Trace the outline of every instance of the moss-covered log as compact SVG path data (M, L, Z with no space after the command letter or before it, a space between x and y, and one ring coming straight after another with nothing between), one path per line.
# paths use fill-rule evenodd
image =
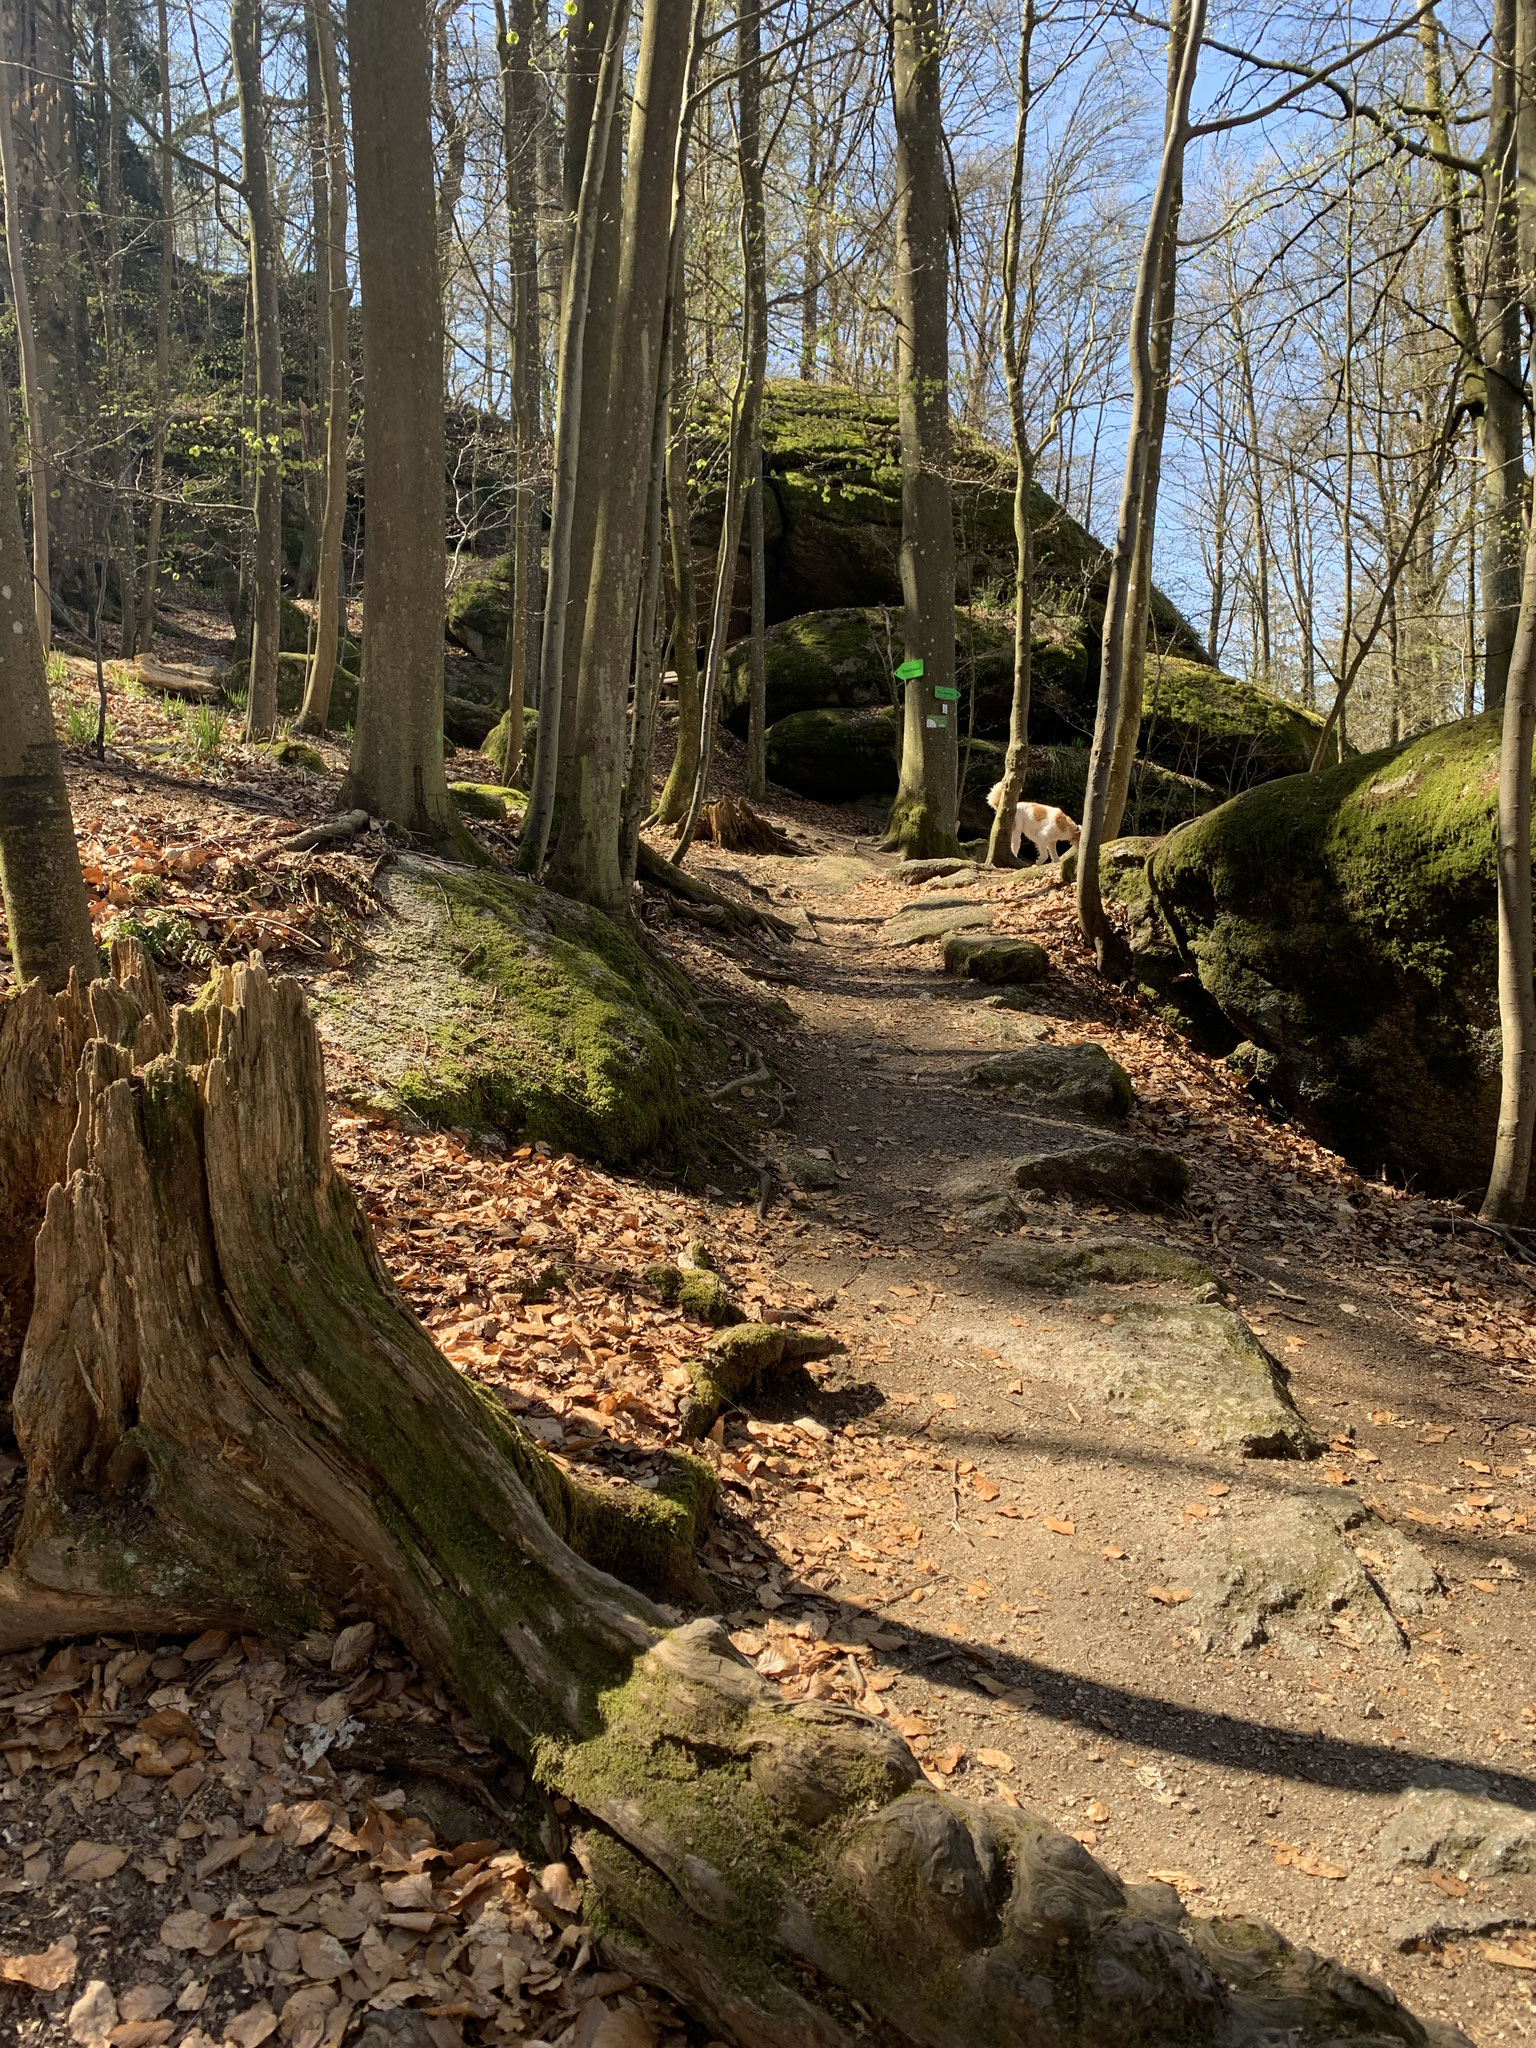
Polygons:
M787 1701L737 1655L717 1620L674 1625L647 1597L578 1556L580 1508L512 1422L442 1359L382 1267L360 1208L330 1162L319 1045L299 988L253 967L226 972L196 1007L175 1012L171 1051L138 1066L127 1045L91 1038L78 1068L79 1120L37 1243L37 1290L14 1404L28 1480L22 1528L0 1583L0 1648L67 1631L249 1623L295 1630L361 1601L456 1687L484 1726L578 1808L582 1852L613 1954L673 1990L740 2048L851 2048L856 2039L948 2048L1238 2048L1271 2040L1424 2044L1457 2038L1420 2024L1387 1993L1244 1921L1188 1924L1167 1888L1127 1888L1073 1840L1023 1812L967 1806L925 1784L916 1760L889 1726L822 1700Z

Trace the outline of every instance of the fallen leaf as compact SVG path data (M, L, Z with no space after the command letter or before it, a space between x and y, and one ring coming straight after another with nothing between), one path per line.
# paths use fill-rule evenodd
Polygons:
M1075 1536L1075 1521L1071 1518L1048 1516L1044 1524L1050 1532L1064 1536Z
M1153 1881L1167 1884L1178 1890L1198 1893L1204 1889L1203 1883L1189 1873L1176 1869L1148 1870L1147 1877Z
M983 1579L969 1583L966 1589L971 1598L979 1600L984 1599L991 1593L990 1584Z
M225 2043L234 2043L236 2048L258 2048L278 2027L278 2019L270 2005L264 2001L223 2024Z
M297 1941L300 1964L306 1976L318 1982L335 1982L351 1968L351 1960L345 1948L331 1935L319 1930L309 1930L298 1934Z
M1192 1588L1170 1588L1155 1584L1147 1587L1147 1597L1169 1607L1177 1606L1189 1600L1192 1596Z
M1333 1881L1341 1880L1349 1875L1347 1868L1327 1861L1315 1851L1301 1849L1296 1845L1270 1838L1276 1865L1283 1868L1293 1868L1306 1875Z
M658 2036L650 2024L639 2012L625 2008L609 2014L601 2020L588 2040L587 2048L653 2048Z
M208 1915L194 1908L188 1908L168 1916L162 1923L160 1930L160 1940L166 1947L178 1951L198 1950L208 1935L211 1923Z
M1103 1802L1095 1799L1086 1807L1086 1816L1089 1821L1096 1824L1102 1824L1110 1820L1110 1810Z
M1484 1941L1480 1945L1485 1960L1498 1966L1525 1971L1536 1971L1536 1947L1517 1947L1507 1944Z
M962 1747L956 1745L936 1754L928 1760L930 1769L946 1777L952 1775L964 1758L965 1752Z
M974 1476L972 1482L973 1491L981 1499L988 1502L999 1499L1000 1489L990 1478L978 1471Z
M540 1888L559 1911L573 1915L579 1913L581 1906L581 1896L568 1865L563 1862L554 1862L544 1868L539 1879Z
M933 1396L934 1405L938 1408L946 1410L954 1410L957 1405L957 1397L951 1393L940 1393Z
M150 2021L159 2018L171 2003L173 1993L163 1984L145 1982L131 1987L122 1993L119 1999L119 2006L123 2021L129 2022Z
M115 1998L105 1980L96 1979L91 1981L70 2009L67 2022L70 2038L82 2048L106 2048L111 2032L118 2020L118 2010Z
M63 1878L90 1881L106 1880L116 1874L127 1861L130 1853L127 1848L80 1839L66 1853L62 1869Z
M1497 1594L1498 1588L1494 1582L1484 1579L1473 1579L1468 1582L1473 1588L1487 1595Z
M1211 1482L1206 1489L1207 1496L1214 1498L1222 1498L1231 1493L1231 1485L1227 1482Z
M1205 1503L1187 1503L1183 1510L1183 1514L1186 1519L1204 1520L1209 1517L1211 1510Z
M1448 1897L1459 1900L1467 1897L1470 1887L1467 1882L1447 1872L1431 1870L1421 1874L1420 1882L1435 1887Z
M1125 1559L1128 1553L1122 1548L1112 1545L1104 1547L1101 1554L1106 1561L1121 1561Z
M990 1769L1007 1774L1012 1773L1015 1768L1015 1760L1009 1753L993 1748L979 1748L975 1753L977 1762Z
M48 1992L60 1990L74 1980L78 1966L78 1960L73 1947L59 1943L42 1952L0 1958L0 1979L27 1985L33 1989Z

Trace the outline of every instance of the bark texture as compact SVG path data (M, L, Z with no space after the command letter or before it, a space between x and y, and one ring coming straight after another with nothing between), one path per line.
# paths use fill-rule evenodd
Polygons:
M923 674L906 683L900 780L887 840L910 859L955 852L958 797L958 704L938 692L953 689L955 557L950 467L951 435L948 395L948 263L949 195L942 126L940 59L943 41L937 0L896 0L893 16L893 99L896 133L896 302L903 517L900 557L906 657L923 662Z
M367 591L358 718L343 801L433 841L455 843L460 835L447 789L442 753L445 480L443 322L437 275L437 240L431 128L432 51L429 17L417 0L349 0L347 15L353 118L359 275L363 305Z
M974 1807L930 1788L898 1735L881 1722L820 1700L787 1701L739 1657L716 1619L670 1626L659 1608L590 1561L622 1507L570 1482L437 1353L383 1270L361 1211L330 1161L319 1044L300 989L253 966L225 971L168 1025L174 1051L154 1058L126 991L114 993L119 1033L86 1041L78 1070L79 1117L37 1241L37 1295L14 1401L28 1484L20 1535L0 1582L0 1649L74 1631L242 1623L296 1630L350 1599L364 1602L458 1687L482 1723L579 1808L581 1856L607 1907L606 1941L616 1960L671 1988L741 2048L848 2048L871 2033L894 2048L1242 2048L1272 2039L1424 2045L1434 2038L1383 1990L1291 1947L1257 1922L1188 1923L1165 1887L1127 1888L1074 1841L1023 1811Z
M255 373L251 462L253 523L251 607L252 631L245 729L247 738L267 737L276 729L282 565L282 350L277 270L278 234L267 154L267 116L261 64L261 10L257 0L233 0L230 32L240 109Z
M95 946L47 685L43 647L37 632L29 559L21 528L8 407L0 401L0 866L13 970L21 980L38 977L50 991L65 986L73 970L88 979L95 973Z

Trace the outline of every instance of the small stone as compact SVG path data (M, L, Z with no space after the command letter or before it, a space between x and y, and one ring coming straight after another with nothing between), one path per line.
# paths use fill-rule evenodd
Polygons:
M1429 1764L1417 1773L1402 1796L1399 1807L1378 1838L1377 1859L1388 1868L1405 1865L1437 1866L1466 1879L1536 1873L1536 1813L1497 1797L1493 1781L1479 1773L1456 1767Z
M1018 1230L1024 1219L1024 1210L1012 1194L1003 1189L985 1194L965 1207L964 1218L976 1230L989 1230L1006 1233Z
M990 1057L976 1065L967 1076L970 1085L1007 1093L1011 1098L1100 1119L1121 1119L1128 1115L1136 1098L1128 1073L1101 1047L1088 1041L1065 1045L1039 1043Z
M1054 1152L1029 1155L1011 1162L1009 1175L1018 1187L1051 1196L1066 1195L1076 1200L1121 1202L1138 1207L1171 1206L1181 1201L1189 1186L1189 1170L1181 1156L1162 1148L1122 1138L1100 1138Z
M944 971L948 974L990 984L1027 984L1039 981L1049 971L1049 959L1044 949L1030 939L1011 937L982 937L957 932L946 940L944 948Z
M797 1152L786 1155L783 1163L786 1176L802 1190L813 1191L831 1190L839 1186L839 1176L836 1167L831 1161L809 1153Z

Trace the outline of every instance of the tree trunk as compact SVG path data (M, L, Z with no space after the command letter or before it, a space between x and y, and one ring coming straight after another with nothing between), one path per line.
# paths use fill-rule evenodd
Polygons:
M719 688L729 642L742 529L760 452L761 417L768 348L765 227L761 111L761 17L757 0L748 0L737 18L739 175L741 187L740 236L746 293L739 372L734 398L721 537L716 562L714 597L701 707L699 759L689 806L672 858L681 860L689 848L706 794L713 753Z
M1484 703L1486 709L1502 702L1520 610L1524 527L1523 396L1516 139L1517 86L1515 0L1494 0L1488 152L1484 181L1488 237L1487 275L1483 303L1483 349L1486 377L1483 447L1485 468L1483 563L1484 615Z
M437 239L432 170L430 22L419 0L347 0L359 277L363 308L366 527L365 618L359 713L343 801L435 842L467 845L448 795L443 763L445 406L442 304L437 288Z
M282 353L277 270L278 236L267 153L267 117L261 65L261 12L259 0L232 0L231 39L240 107L255 364L251 618L252 624L245 730L248 739L270 736L276 728L282 564Z
M502 0L497 0L496 18L502 92L503 150L507 191L509 269L511 274L511 393L516 477L512 541L511 600L503 659L509 723L506 759L512 764L521 758L528 693L535 583L539 575L537 469L540 438L539 388L541 367L537 221L537 81L533 66L533 41L537 18L534 0L514 0L510 20Z
M31 587L35 629L45 655L51 643L50 508L43 403L22 226L23 212L14 138L11 80L14 67L6 62L0 72L0 174L4 188L6 249L20 360L22 400L27 432L31 530L31 560L27 580ZM9 39L8 27L0 21L0 58Z
M152 649L156 623L163 511L164 467L170 403L170 325L175 273L176 229L172 111L167 0L157 0L157 43L160 78L162 238L156 322L155 417L142 608L141 645L147 651Z
M48 692L43 649L31 600L32 584L17 495L8 406L0 403L0 865L13 971L20 982L37 977L50 992L64 987L75 970L88 982L96 972L96 953Z
M625 890L631 890L637 875L640 831L651 805L655 724L660 688L660 650L657 644L665 529L664 485L670 414L670 335L662 346L663 377L657 394L653 426L643 579L635 639L634 674L628 748L620 825L620 868ZM666 322L681 317L669 284Z
M1133 576L1155 411L1156 385L1152 334L1161 256L1173 204L1181 183L1189 110L1205 17L1205 0L1190 0L1153 203L1137 272L1130 322L1131 416L1124 481L1106 605L1100 689L1078 861L1076 896L1080 928L1104 964L1109 938L1100 891L1098 858L1109 795L1115 735L1118 729Z
M326 730L343 614L342 562L347 495L347 456L350 428L351 354L346 244L348 207L345 117L330 0L311 0L324 118L327 242L323 252L317 252L317 266L323 258L327 316L324 507L316 567L317 600L314 650L297 730L310 732Z
M747 2048L851 2048L874 2033L893 2048L1112 2048L1176 2040L1182 2048L1247 2048L1284 2030L1425 2044L1429 2035L1385 1992L1245 1921L1189 1922L1159 1894L1129 1890L1075 1841L1017 1808L973 1806L932 1787L888 1724L828 1702L786 1699L738 1655L718 1618L678 1624L602 1566L643 1573L659 1589L687 1552L698 1514L660 1493L590 1488L568 1477L441 1357L383 1269L362 1211L330 1160L319 1043L299 986L253 967L224 970L207 997L168 1020L173 1053L144 1063L167 1029L124 989L98 983L103 1013L78 1065L79 1120L67 1152L56 1146L14 1410L28 1480L20 1530L0 1587L0 1652L74 1633L238 1625L294 1634L360 1602L456 1688L488 1734L530 1760L543 1784L575 1807L575 1851L603 1903L607 1959L669 1989L720 2036ZM64 1030L88 1029L76 1000Z
M650 452L664 341L674 180L691 36L690 0L651 0L645 12L636 69L610 374L605 388L603 480L596 497L597 520L582 647L573 780L550 870L551 885L614 916L628 916L629 905L620 862L620 817L625 764L626 710L637 605L643 572Z
M437 229L440 290L446 290L452 263L457 210L462 194L467 160L468 132L466 122L453 103L450 74L449 22L460 0L436 0L433 45L433 101L442 131L443 167L437 191Z
M1033 523L1034 452L1028 432L1019 331L1020 255L1023 231L1023 198L1030 114L1032 109L1032 50L1038 14L1033 0L1026 0L1021 21L1016 88L1016 120L1005 221L1002 274L1004 373L1016 467L1014 519L1016 577L1013 681L1009 735L1000 794L989 833L987 863L998 867L1018 864L1012 846L1012 824L1027 776L1032 666L1032 623L1034 568Z
M697 595L690 512L687 431L688 416L686 322L674 320L671 334L670 424L666 460L666 502L674 600L672 643L677 686L677 736L673 760L654 814L659 825L679 824L686 812L697 777L700 743L700 714ZM679 216L677 269L682 271L683 216Z
M1536 1107L1536 988L1533 984L1532 811L1532 754L1536 731L1536 546L1533 542L1526 556L1524 603L1504 700L1499 775L1498 846L1498 976L1501 1028L1501 1098L1492 1175L1480 1213L1485 1220L1508 1225L1519 1223L1527 1202Z
M611 136L622 71L628 0L615 0L586 131L586 154L564 275L556 406L547 589L540 657L539 717L533 778L518 860L526 873L543 866L555 820L562 748L561 733L573 724L566 707L572 583L584 473L581 466L583 412L587 407L600 416L606 391L606 366L589 361L587 327L591 285L607 191L607 163L617 153Z
M749 718L745 770L745 794L750 801L761 802L766 799L766 601L764 535L764 478L760 430L754 454L754 472L748 507L750 574L750 604L748 652Z
M906 681L900 779L885 842L908 858L924 858L957 851L958 769L954 647L955 556L950 468L951 436L948 395L949 303L949 196L941 106L941 29L937 0L897 0L893 15L892 93L896 135L896 342L902 478L901 571L906 659L922 663L921 674Z

